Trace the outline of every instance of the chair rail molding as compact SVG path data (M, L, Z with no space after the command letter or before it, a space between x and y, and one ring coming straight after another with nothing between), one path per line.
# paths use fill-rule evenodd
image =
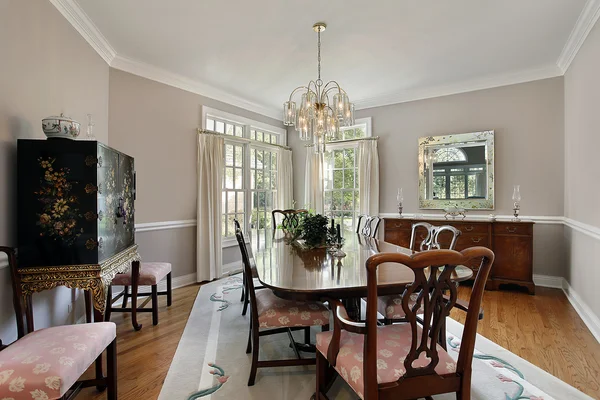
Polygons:
M557 64L563 74L565 74L592 29L600 16L600 0L587 0L587 1L558 59Z
M184 228L190 227L194 227L198 224L196 219L190 219L188 220L164 221L143 223L139 223L135 224L135 229L136 233L152 231L164 230Z

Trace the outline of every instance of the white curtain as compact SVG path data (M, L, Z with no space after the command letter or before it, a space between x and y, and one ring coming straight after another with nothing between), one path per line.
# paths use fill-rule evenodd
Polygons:
M293 177L292 154L292 150L281 149L279 156L279 164L277 186L277 207L280 209L292 209L293 193Z
M323 184L324 172L324 165L323 154L315 154L314 147L307 147L305 175L305 202L304 206L314 211L319 214L323 214L324 207L323 200L323 194L324 188Z
M198 190L197 213L197 282L208 281L221 277L222 264L221 230L222 200L222 185L224 165L224 139L216 135L208 134L198 134Z
M360 213L375 216L379 214L379 161L377 144L377 140L361 140L358 146L358 158L357 160L359 168L359 187Z

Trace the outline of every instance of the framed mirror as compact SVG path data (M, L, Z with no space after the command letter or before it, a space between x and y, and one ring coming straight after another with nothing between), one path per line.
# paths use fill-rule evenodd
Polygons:
M494 131L484 131L479 132L423 137L419 139L419 208L424 209L443 209L455 207L460 208L490 210L494 209Z

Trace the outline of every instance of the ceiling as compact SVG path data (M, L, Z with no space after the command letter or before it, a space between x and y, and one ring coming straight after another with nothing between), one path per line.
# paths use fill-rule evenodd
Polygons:
M54 3L70 3L87 23L90 31L96 30L97 40L110 52L112 66L194 91L281 119L282 104L294 88L316 78L316 35L311 28L314 22L325 21L329 27L322 35L322 77L324 81L335 79L344 87L358 108L363 108L561 75L560 62L578 20L595 0L544 0L462 0L427 2L410 0L301 0L229 0L50 0Z

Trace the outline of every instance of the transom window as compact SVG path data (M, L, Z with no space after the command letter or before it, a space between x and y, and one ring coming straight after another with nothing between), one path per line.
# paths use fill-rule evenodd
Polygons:
M252 140L256 140L262 142L276 144L278 144L278 140L279 136L278 134L274 134L267 132L262 131L253 129L251 129L250 133L250 137Z
M434 162L448 162L463 161L467 161L467 157L465 152L462 149L454 147L447 148L443 148L439 149L434 152Z

